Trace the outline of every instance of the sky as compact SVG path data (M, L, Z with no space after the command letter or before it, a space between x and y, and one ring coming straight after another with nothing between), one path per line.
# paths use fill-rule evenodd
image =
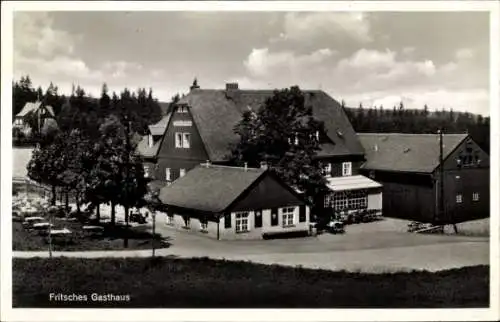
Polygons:
M431 110L443 108L489 115L489 13L479 12L205 12L145 12L54 11L50 12L14 12L14 79L29 74L36 86L41 85L45 89L51 81L65 94L71 93L72 84L79 85L94 96L99 96L104 81L112 91L120 92L125 87L134 90L140 87L153 88L154 95L162 101L168 101L177 93L187 93L195 76L201 88L224 88L226 82L238 82L240 88L257 89L273 89L297 85L304 89L321 89L339 101L344 100L348 106L371 106L391 108L402 101L407 108L422 108L426 103Z

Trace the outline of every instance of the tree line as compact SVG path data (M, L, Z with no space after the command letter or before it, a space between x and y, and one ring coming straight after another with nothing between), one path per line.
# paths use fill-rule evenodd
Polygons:
M366 108L360 104L358 108L347 108L342 101L342 105L353 127L356 132L365 132L382 133L386 132L399 133L415 133L419 134L430 133L436 133L438 129L442 129L446 133L469 133L476 143L489 154L490 148L490 117L484 117L478 114L474 114L467 112L456 112L451 109L447 111L445 110L429 111L429 107L426 104L423 109L409 109L405 108L403 102L389 110L381 106L378 108L374 107Z
M13 142L26 140L32 143L38 143L47 135L51 141L51 134L55 131L54 127L65 133L77 128L87 135L96 139L99 135L99 128L107 117L114 115L120 120L126 115L131 123L132 131L141 135L146 133L148 125L158 122L162 116L162 110L159 102L154 96L152 89L140 88L133 92L126 88L119 93L110 93L106 84L102 84L102 90L99 98L95 98L90 95L80 86L73 86L70 96L60 95L58 87L51 82L45 91L39 85L35 90L29 75L21 77L19 81L13 81L13 102L12 119L22 110L26 103L39 101L45 106L51 106L55 115L53 127L37 126L37 118L33 116L26 118L31 130L29 135L21 133L17 129L13 129Z

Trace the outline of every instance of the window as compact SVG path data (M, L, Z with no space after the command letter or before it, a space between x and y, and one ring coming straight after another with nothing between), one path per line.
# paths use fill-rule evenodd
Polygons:
M462 203L462 194L457 194L456 197L456 203Z
M224 228L231 228L232 226L232 222L231 213L227 213L225 214L224 215Z
M258 210L257 209L254 213L254 218L255 228L259 228L262 227L262 211Z
M356 209L365 209L367 206L367 193L361 189L357 191L344 191L335 193L333 202L335 210Z
M248 221L249 213L247 212L238 212L240 213L236 213L235 217L236 225L236 233L246 232L249 231Z
M144 165L144 177L148 178L149 176L149 166Z
M306 220L306 207L305 205L301 205L299 208L299 222L305 222Z
M324 197L324 208L329 208L331 203L331 198L330 194L326 194Z
M475 192L472 197L473 197L473 201L478 201L479 199L479 193Z
M182 177L185 175L185 169L182 168L181 167L179 176Z
M175 135L175 147L178 148L182 148L182 137L183 137L182 133L178 132L176 132Z
M166 168L165 171L165 180L167 181L171 181L171 172L170 168Z
M294 224L294 213L295 207L288 207L286 208L282 208L282 214L283 222L282 220L283 227L289 226L293 226Z
M323 165L323 170L322 168L323 174L323 175L328 176L330 176L332 171L332 168L331 163L327 163Z
M271 226L277 226L278 224L278 210L277 208L273 208L272 210L271 208Z
M190 133L175 132L175 147L178 148L190 148Z
M348 176L352 175L352 163L350 162L343 162L342 165L342 175L344 176Z
M182 105L178 107L177 112L180 113L188 113L188 109L187 106Z
M183 133L183 148L190 148L190 133Z

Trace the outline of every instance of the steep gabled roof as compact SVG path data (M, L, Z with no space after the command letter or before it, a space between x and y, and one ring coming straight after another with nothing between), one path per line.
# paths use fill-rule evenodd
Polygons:
M16 116L17 117L23 117L37 110L42 107L42 102L38 101L36 102L27 102L23 108ZM52 106L46 105L44 106L49 113L52 117L56 117L55 116Z
M439 164L439 134L413 134L391 133L358 133L358 136L365 150L366 161L362 168L370 170L377 170L396 171L426 173L432 173ZM457 147L462 142L469 136L466 134L443 134L443 158L446 159Z
M160 191L159 198L166 205L179 207L207 212L218 213L222 212L228 208L235 200L267 171L263 169L247 168L209 165L208 167L203 164L189 171L182 177L174 181L171 185L163 187Z
M229 92L225 90L203 89L195 89L181 99L179 103L184 103L188 105L210 159L214 161L225 161L229 153L229 145L237 143L238 137L233 131L234 126L241 120L242 113L249 109L255 110L274 94L274 90L233 90ZM303 91L305 95L305 104L313 106L313 117L324 122L327 135L334 145L328 148L331 155L363 155L363 149L347 117L340 104L323 91Z
M156 124L150 125L148 126L150 133L154 136L162 136L165 132L167 128L171 115L171 113L170 113L165 116L158 122Z

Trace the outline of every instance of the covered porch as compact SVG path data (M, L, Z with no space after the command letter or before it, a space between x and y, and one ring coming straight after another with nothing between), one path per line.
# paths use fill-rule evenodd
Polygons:
M354 214L362 216L382 216L382 185L375 181L362 175L353 175L355 176L335 177L331 177L327 178L327 186L330 191L324 197L324 210L330 209L337 219L346 219L342 217Z

